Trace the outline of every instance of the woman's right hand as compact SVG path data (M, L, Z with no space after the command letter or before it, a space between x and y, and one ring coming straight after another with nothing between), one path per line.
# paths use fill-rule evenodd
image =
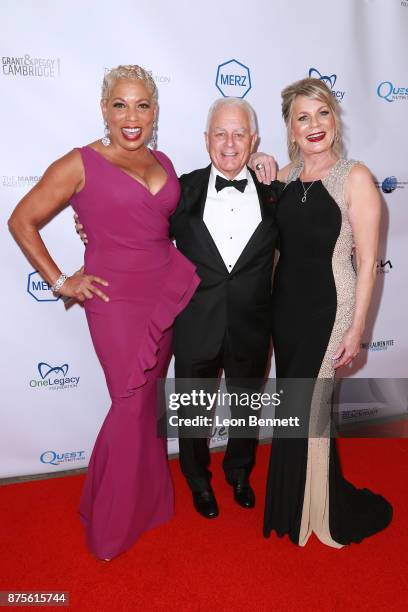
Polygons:
M107 303L109 301L109 297L95 285L92 283L97 283L104 286L110 285L107 281L94 275L84 274L84 267L81 267L76 273L66 279L58 292L60 295L76 299L80 302L83 302L87 299L92 299L94 295L96 295Z
M269 185L276 179L277 173L277 165L276 161L273 156L260 152L256 152L251 155L247 165L254 171L259 182L264 184Z

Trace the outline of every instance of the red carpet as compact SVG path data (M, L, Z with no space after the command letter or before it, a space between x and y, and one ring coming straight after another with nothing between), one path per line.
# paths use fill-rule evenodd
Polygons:
M394 506L394 520L387 530L361 543L338 551L326 547L313 537L304 549L296 547L286 538L264 540L261 532L264 485L269 447L259 447L257 465L252 479L258 502L255 510L243 510L233 502L231 490L223 480L220 467L221 454L213 454L214 487L220 506L220 517L211 521L200 518L192 508L191 496L181 476L177 460L171 462L176 491L176 516L170 523L143 536L131 550L110 563L97 562L85 549L81 525L76 513L83 477L66 477L1 487L0 523L1 527L0 590L62 590L70 592L72 610L119 611L276 611L280 612L306 610L314 612L394 611L407 610L408 594L407 552L408 548L408 493L407 488L408 440L347 439L339 441L345 476L358 486L366 486L388 498Z

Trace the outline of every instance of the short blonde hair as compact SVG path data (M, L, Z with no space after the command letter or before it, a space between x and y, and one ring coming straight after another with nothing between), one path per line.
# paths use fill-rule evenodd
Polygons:
M287 128L287 140L288 154L291 161L297 161L300 156L299 147L296 142L292 142L290 134L293 110L293 104L297 96L303 96L310 99L315 99L323 102L329 107L333 115L335 126L335 136L332 145L333 150L338 156L342 156L343 152L342 133L342 127L339 104L326 84L319 79L309 77L297 81L283 89L281 93L282 101L282 115Z
M110 90L115 82L119 79L127 79L143 81L149 91L151 92L153 100L157 103L158 97L158 91L154 80L150 72L137 65L120 65L110 70L105 74L102 85L102 90L101 95L103 99L108 97Z

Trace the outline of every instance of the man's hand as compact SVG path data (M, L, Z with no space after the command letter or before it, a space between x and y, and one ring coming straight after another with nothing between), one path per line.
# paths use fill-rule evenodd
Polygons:
M265 184L269 185L272 181L276 179L277 173L277 164L273 156L263 153L258 152L252 154L249 160L248 165L256 174L258 181Z
M80 222L78 215L75 213L74 215L75 229L83 243L86 245L88 242L87 236L85 232L84 231L83 226Z

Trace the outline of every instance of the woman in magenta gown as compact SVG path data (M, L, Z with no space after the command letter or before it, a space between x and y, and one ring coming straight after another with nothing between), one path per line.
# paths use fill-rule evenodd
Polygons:
M10 220L10 227L16 239L44 278L62 295L83 301L93 343L105 374L112 404L97 438L90 461L80 505L80 513L90 551L100 559L110 559L127 550L143 532L168 520L173 514L173 491L167 461L165 439L156 437L157 380L165 375L170 355L172 324L178 313L187 305L199 282L194 266L175 248L169 238L169 217L175 209L179 198L179 183L171 162L163 153L150 151L145 144L150 139L157 110L157 93L153 78L138 66L125 66L112 70L104 79L102 108L107 127L104 139L73 151L53 164L38 185L20 202ZM88 237L84 269L66 278L51 258L36 229L69 201L79 215Z

